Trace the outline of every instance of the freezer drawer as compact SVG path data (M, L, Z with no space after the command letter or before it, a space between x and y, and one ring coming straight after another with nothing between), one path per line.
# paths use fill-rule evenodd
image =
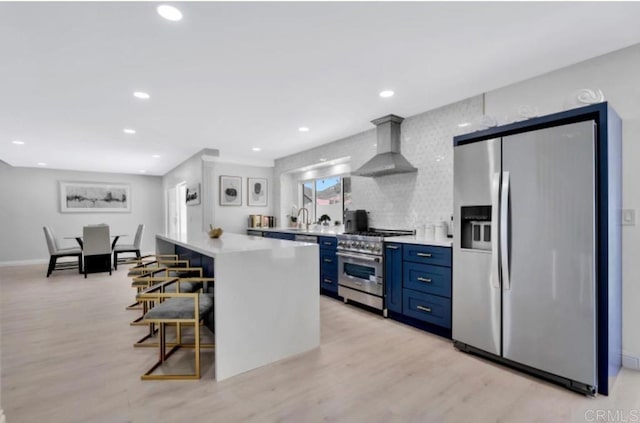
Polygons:
M451 328L451 300L443 297L427 294L409 289L403 289L403 310L405 315L426 322L447 328Z

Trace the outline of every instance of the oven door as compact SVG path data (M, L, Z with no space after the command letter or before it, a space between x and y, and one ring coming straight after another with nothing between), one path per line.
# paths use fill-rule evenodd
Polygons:
M339 285L367 293L382 297L383 295L383 269L382 256L377 256L354 253L338 252L338 281Z

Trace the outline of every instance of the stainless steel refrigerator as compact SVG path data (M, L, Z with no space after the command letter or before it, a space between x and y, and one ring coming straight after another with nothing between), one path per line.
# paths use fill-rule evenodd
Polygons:
M601 287L602 245L608 245L610 228L606 228L606 239L601 231L602 219L611 220L602 215L603 185L610 185L598 160L610 160L601 154L598 118L564 119L559 115L556 121L547 118L546 124L523 123L493 130L495 137L467 137L455 143L454 152L454 218L456 235L453 256L452 336L458 349L477 353L564 384L570 388L593 395L598 390L599 345L599 296L603 294ZM607 198L603 207L609 210Z

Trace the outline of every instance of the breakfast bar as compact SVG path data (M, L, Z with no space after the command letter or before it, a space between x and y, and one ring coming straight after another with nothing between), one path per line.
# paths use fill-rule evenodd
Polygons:
M205 232L196 236L156 235L156 253L161 254L184 252L199 255L212 261L215 280L214 315L215 351L215 380L220 381L241 373L318 347L320 342L318 277L319 269L317 244L305 243L228 233L217 239L210 239Z

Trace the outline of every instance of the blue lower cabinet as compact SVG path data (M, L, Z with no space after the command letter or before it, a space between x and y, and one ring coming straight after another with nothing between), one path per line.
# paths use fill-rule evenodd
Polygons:
M287 233L269 232L264 232L264 237L268 238L281 239L288 240L292 240L296 239L294 234Z
M384 250L385 305L388 310L398 313L402 313L402 253L402 244L386 243Z
M451 248L425 245L405 245L403 250L404 260L425 264L451 267L452 263L452 252Z
M403 314L410 317L429 323L447 328L451 328L451 300L448 298L427 294L409 289L403 289Z
M328 237L320 236L318 239L320 259L320 284L321 292L334 297L338 297L338 259L336 254L337 240L335 237Z
M334 270L337 274L337 257L335 251L320 249L320 265L323 270Z
M338 290L337 272L321 272L320 286L323 289L337 294Z
M437 295L451 298L451 268L447 267L426 265L418 263L405 261L403 265L404 287L429 294Z
M321 236L318 241L320 248L327 249L331 249L335 250L337 246L337 238L333 237L327 237Z

